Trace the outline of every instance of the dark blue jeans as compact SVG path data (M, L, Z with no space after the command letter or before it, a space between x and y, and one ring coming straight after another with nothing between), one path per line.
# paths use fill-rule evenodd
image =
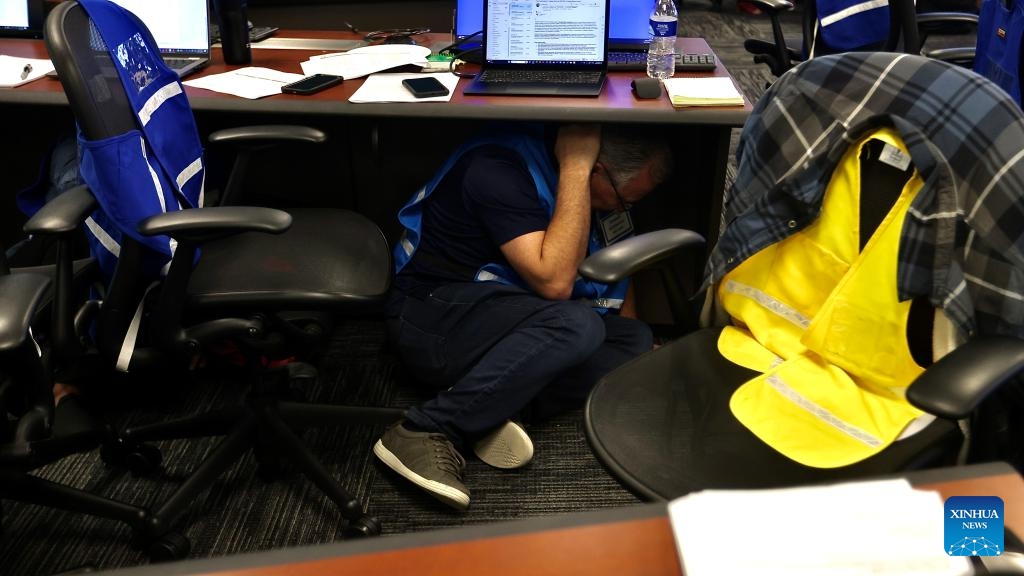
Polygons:
M458 283L440 287L423 298L407 297L401 304L400 313L390 324L391 334L404 363L417 380L438 390L437 397L409 411L407 418L420 429L444 432L459 448L524 410L535 421L581 405L600 377L630 359L652 348L652 331L644 322L611 314L601 315L579 301L550 301L518 288L492 283Z

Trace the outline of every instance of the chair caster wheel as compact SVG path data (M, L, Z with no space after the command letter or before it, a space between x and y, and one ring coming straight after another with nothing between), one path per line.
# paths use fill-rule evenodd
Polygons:
M138 444L134 450L127 454L125 464L132 475L138 477L149 476L159 470L162 463L162 452L154 446L143 444Z
M160 468L162 461L162 454L158 447L145 444L129 442L119 438L112 442L104 444L100 450L101 461L111 466L127 467L134 476L145 476L153 473Z
M365 515L349 522L343 530L343 535L347 538L359 538L380 535L382 528L381 523L374 517Z
M317 369L313 366L299 361L288 366L288 379L287 383L289 399L296 402L305 402L309 400L312 395L315 386L317 382L318 374Z
M149 544L146 548L146 553L152 563L158 563L184 559L188 556L190 549L190 541L180 532L173 531L166 534Z

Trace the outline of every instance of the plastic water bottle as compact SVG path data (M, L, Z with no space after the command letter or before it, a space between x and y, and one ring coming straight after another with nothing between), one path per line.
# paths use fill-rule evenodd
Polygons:
M655 4L650 16L650 40L647 57L647 75L652 78L662 79L672 77L675 71L675 49L677 30L678 12L674 0L655 0Z

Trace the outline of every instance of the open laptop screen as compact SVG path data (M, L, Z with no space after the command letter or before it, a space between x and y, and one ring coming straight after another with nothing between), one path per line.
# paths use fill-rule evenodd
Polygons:
M606 44L607 0L488 0L485 12L486 24L485 56L487 63L510 64L602 64L606 58Z
M42 0L0 0L0 37L41 37L42 29Z
M653 4L652 0L611 0L609 26L610 45L646 43L649 39L649 17ZM458 38L463 38L480 31L483 27L484 0L457 0L456 5L454 35Z
M203 55L209 52L209 18L207 0L112 0L117 4L127 9L140 18L153 35L162 53L187 54Z

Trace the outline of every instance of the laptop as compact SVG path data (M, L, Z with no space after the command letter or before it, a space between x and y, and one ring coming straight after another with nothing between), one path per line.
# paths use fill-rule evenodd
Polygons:
M41 38L44 17L43 12L43 2L39 0L0 0L0 38L15 38L19 37L36 38Z
M649 18L652 7L652 0L611 0L609 19L608 64L609 71L622 70L646 70L646 54L650 36ZM485 0L457 0L453 26L453 34L455 38L468 40L459 46L465 50L474 47L474 34L479 34L482 29L484 4ZM677 57L677 65L682 60Z
M209 64L211 51L210 38L210 17L206 0L111 0L115 3L134 13L148 28L156 41L165 64L182 78Z
M464 90L466 95L535 95L558 96L598 96L604 84L607 68L609 0L486 0L484 8L484 56L480 72Z

